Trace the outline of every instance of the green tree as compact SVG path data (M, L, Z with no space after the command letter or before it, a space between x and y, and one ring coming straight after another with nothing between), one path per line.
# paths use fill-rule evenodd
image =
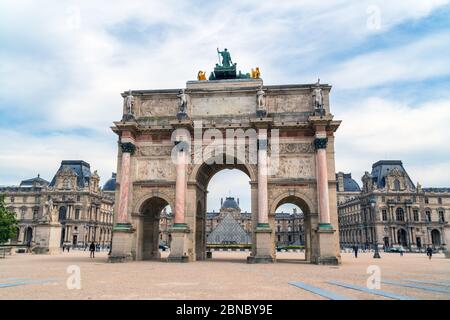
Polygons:
M15 216L14 212L8 211L5 205L5 196L0 194L0 244L6 242L17 235L18 223Z

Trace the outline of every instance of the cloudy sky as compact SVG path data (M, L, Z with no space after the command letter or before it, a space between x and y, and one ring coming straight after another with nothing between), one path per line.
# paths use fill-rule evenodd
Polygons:
M40 175L50 180L62 159L83 159L99 172L104 182L116 168L116 138L109 128L113 121L121 118L121 92L128 89L180 88L185 85L186 80L195 79L198 69L210 70L217 60L216 47L227 47L242 71L260 66L265 84L313 83L319 76L322 82L332 84L332 111L343 123L336 136L336 163L338 171L352 172L357 181L378 159L401 159L413 180L428 186L450 186L450 23L450 5L448 0L360 1L337 0L333 1L302 0L264 1L125 1L54 1L0 0L0 131L3 141L0 157L0 185L18 184L20 180ZM239 196L244 210L250 210L247 191L242 193L234 186L246 184L246 178L228 171L211 182L210 208L228 194Z

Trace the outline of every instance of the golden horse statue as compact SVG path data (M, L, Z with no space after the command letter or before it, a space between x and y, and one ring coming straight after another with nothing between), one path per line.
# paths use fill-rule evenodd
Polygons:
M251 72L251 78L258 79L260 78L260 72L259 67L256 67L254 70L252 67Z
M199 81L203 81L207 80L206 77L206 72L200 70L198 73L197 78Z

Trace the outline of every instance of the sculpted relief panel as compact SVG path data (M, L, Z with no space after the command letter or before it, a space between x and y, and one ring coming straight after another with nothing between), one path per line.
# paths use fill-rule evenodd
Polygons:
M268 112L276 113L289 112L303 112L312 111L311 98L310 94L298 94L296 95L285 95L267 96L266 101Z
M170 159L148 160L137 160L136 167L135 181L150 180L176 180L176 175L175 166Z
M192 116L210 116L219 115L236 114L234 115L243 114L248 114L256 112L256 91L255 95L251 95L243 96L245 95L235 96L225 95L221 95L206 97L191 96L192 110Z
M303 179L314 179L315 175L314 157L280 157L278 163L274 162L271 162L271 171L272 177L277 178Z
M140 112L139 116L143 117L166 116L173 116L177 114L178 108L178 103L176 98L155 98L151 99L145 99L140 101Z

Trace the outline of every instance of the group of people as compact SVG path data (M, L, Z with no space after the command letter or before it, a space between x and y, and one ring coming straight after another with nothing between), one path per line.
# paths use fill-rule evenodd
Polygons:
M430 261L432 258L433 252L433 248L432 250L431 246L428 246L426 250L426 253L429 258ZM353 245L353 250L355 258L359 257L358 256L359 247L356 244L354 247ZM403 250L400 250L400 255L403 256Z

